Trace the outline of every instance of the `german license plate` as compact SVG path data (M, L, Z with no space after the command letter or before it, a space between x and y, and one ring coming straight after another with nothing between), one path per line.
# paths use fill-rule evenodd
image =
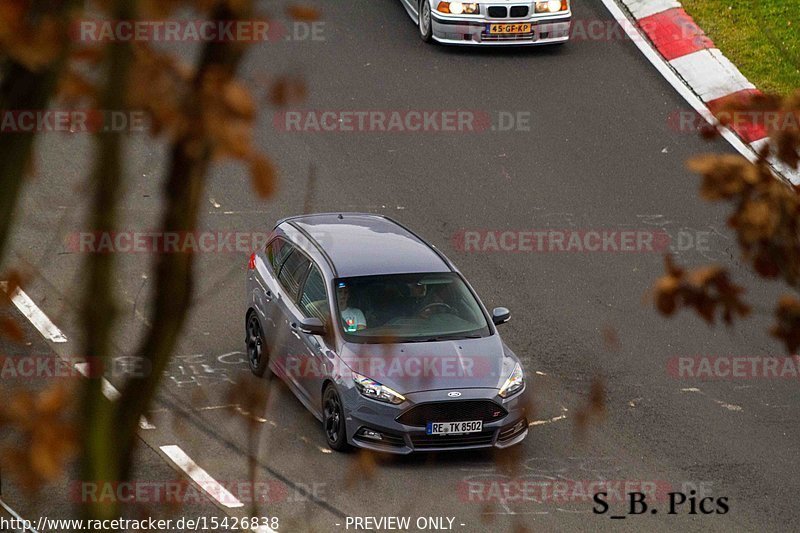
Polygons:
M467 422L443 422L435 423L429 422L427 425L426 431L428 435L440 435L463 434L482 432L482 421L469 421Z
M526 34L532 32L532 23L506 23L502 24L489 24L489 34L495 35L512 34Z

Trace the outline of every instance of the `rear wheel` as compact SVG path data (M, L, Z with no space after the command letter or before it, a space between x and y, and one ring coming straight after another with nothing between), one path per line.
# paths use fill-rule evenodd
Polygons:
M269 352L264 341L262 330L258 319L255 313L251 313L248 318L246 325L246 339L248 362L252 373L258 377L262 377L267 373L269 361Z
M329 386L325 391L323 398L323 424L328 445L332 450L339 451L346 451L350 449L347 439L344 412L341 400L337 391L333 386Z
M432 42L432 18L430 2L429 0L420 0L418 12L419 14L419 27L420 35L423 41L428 42Z

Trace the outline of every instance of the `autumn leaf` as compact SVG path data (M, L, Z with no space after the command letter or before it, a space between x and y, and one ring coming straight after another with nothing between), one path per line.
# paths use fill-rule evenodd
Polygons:
M306 22L312 22L316 21L321 17L319 12L315 7L294 5L287 8L288 15L295 20Z
M276 189L277 177L277 173L271 160L265 156L260 154L256 154L251 157L250 164L250 169L253 185L259 197L263 198L267 198L273 195Z
M307 97L307 89L305 83L302 79L291 77L281 77L271 86L268 97L271 104L277 107L283 107L291 105L296 105L303 102Z
M18 344L22 344L26 338L23 330L20 326L17 321L10 317L0 317L0 337L6 338Z
M780 299L775 312L776 324L771 329L771 335L783 342L788 353L796 353L798 348L800 348L800 300L793 296L789 295L785 295Z

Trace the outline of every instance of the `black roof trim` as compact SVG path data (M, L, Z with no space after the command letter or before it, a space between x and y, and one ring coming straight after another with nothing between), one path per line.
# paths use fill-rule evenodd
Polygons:
M335 278L339 277L335 264L327 253L309 233L298 225L291 221L291 219L302 218L302 216L297 217L293 217L281 220L278 225L287 222L293 228L303 235L309 242L311 242L324 258L331 269Z

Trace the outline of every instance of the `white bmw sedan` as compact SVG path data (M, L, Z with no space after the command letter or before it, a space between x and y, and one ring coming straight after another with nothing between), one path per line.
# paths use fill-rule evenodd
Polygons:
M427 42L433 41L450 44L493 45L535 45L560 44L569 40L571 13L570 0L548 0L529 2L509 0L500 0L489 2L453 2L442 0L401 0L410 17L417 23L421 38Z

